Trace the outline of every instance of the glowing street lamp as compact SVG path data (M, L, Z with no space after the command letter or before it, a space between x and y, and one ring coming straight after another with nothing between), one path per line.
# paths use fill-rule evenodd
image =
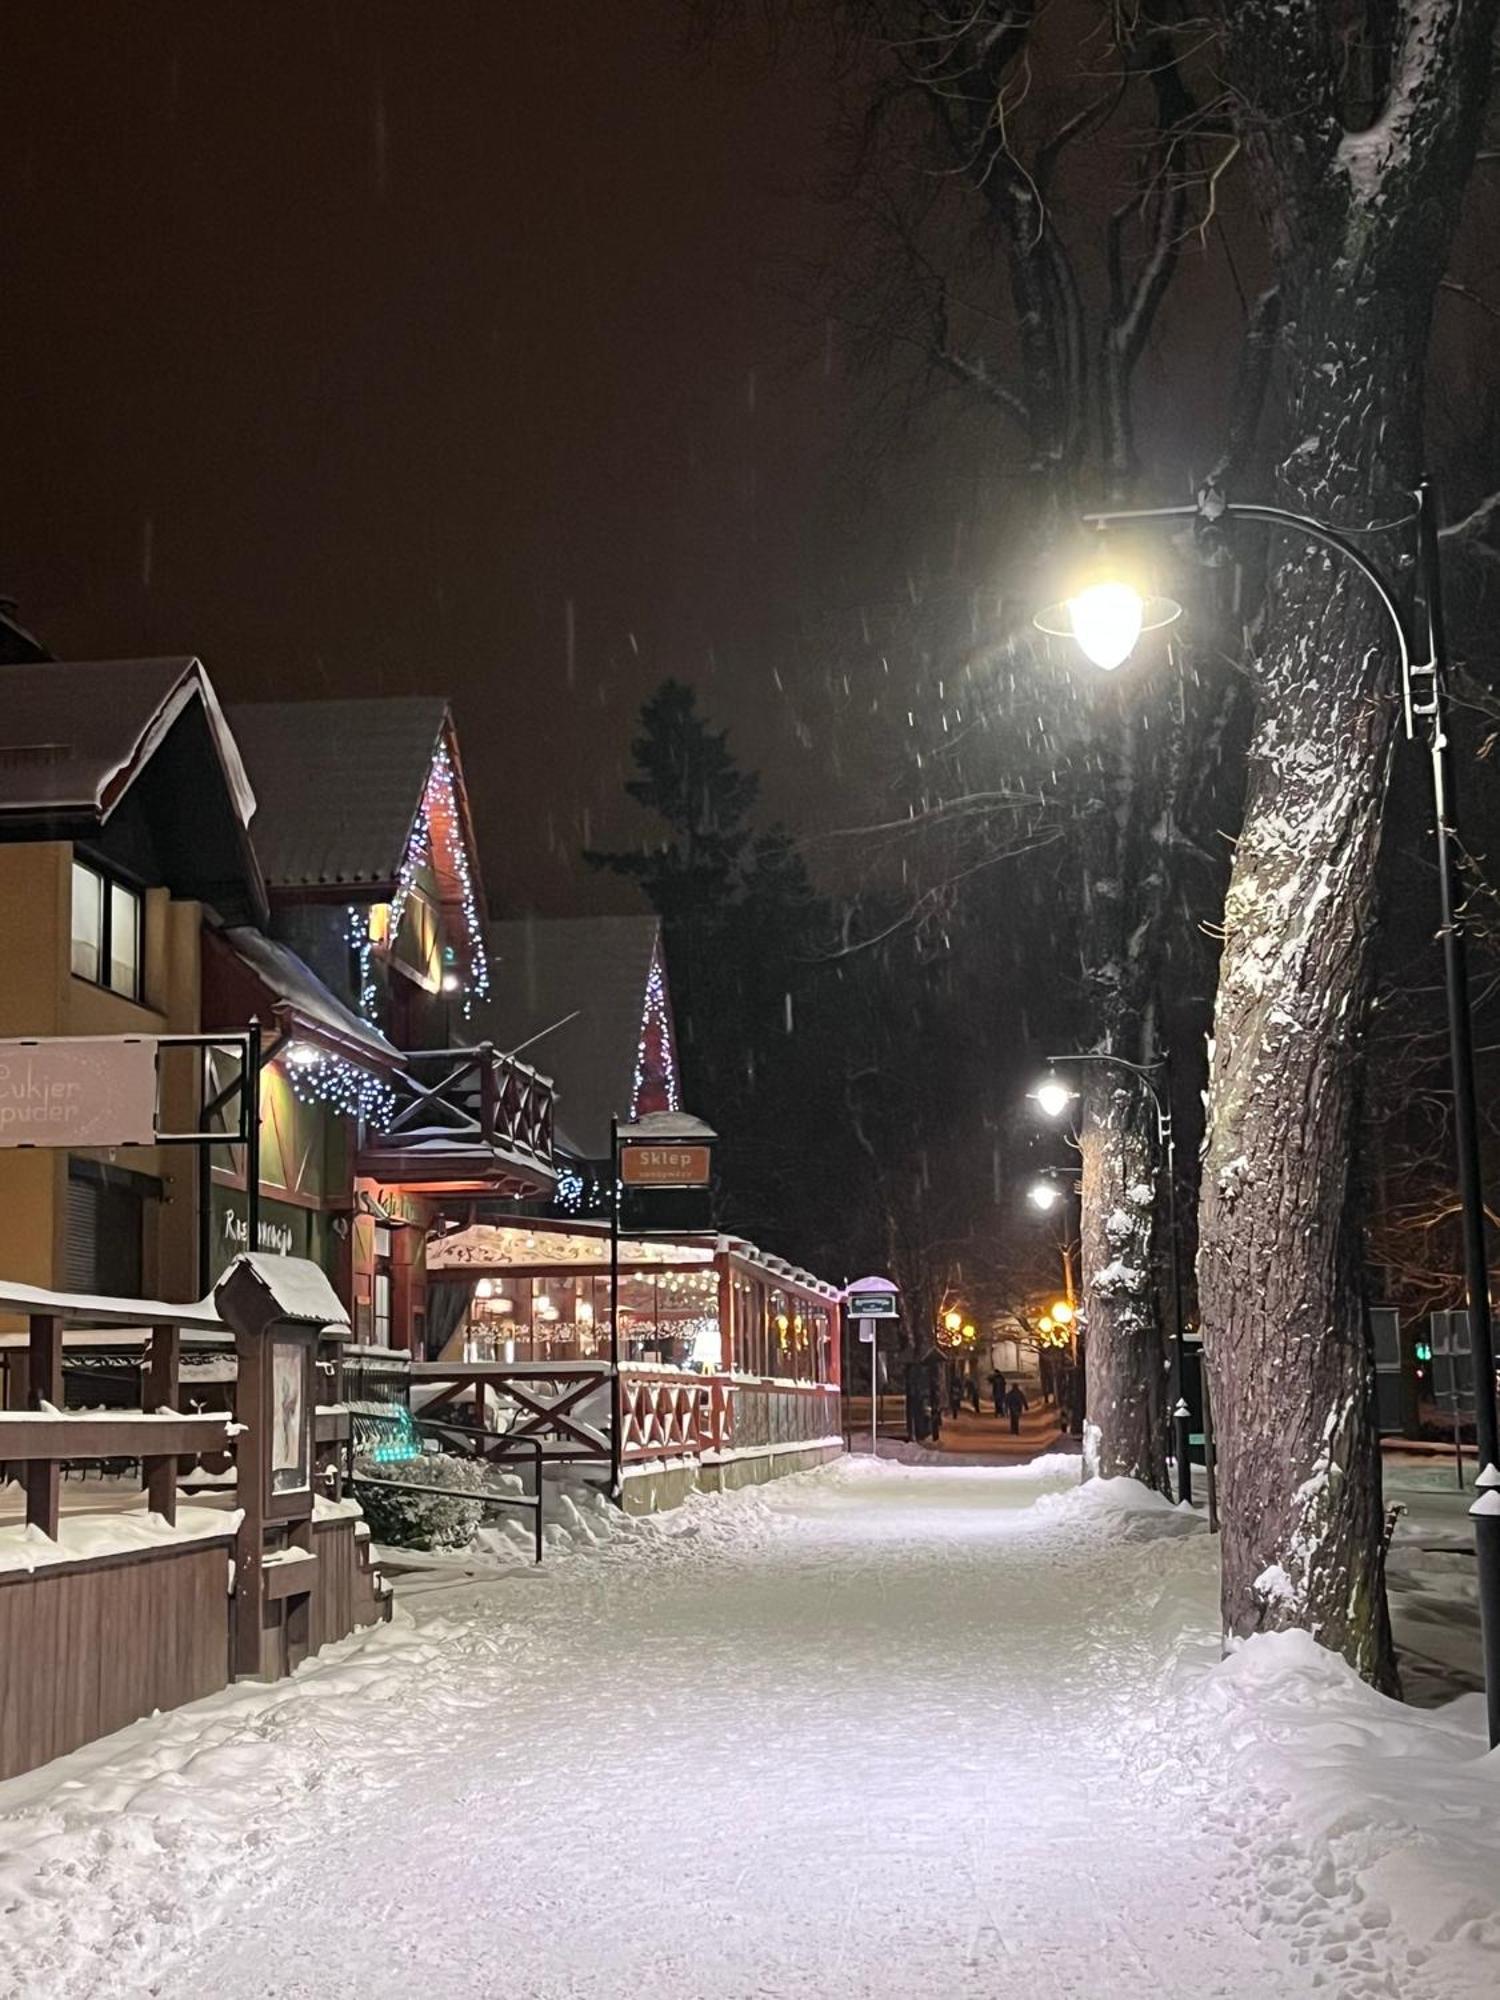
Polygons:
M1030 1093L1043 1115L1050 1119L1060 1119L1079 1095L1055 1070L1049 1070Z
M1044 1176L1034 1181L1027 1190L1027 1198L1037 1209L1045 1213L1057 1207L1063 1199L1063 1191L1055 1179Z
M1052 1334L1054 1326L1054 1319L1050 1314L1041 1316L1037 1323L1037 1331L1045 1336Z
M950 1309L944 1315L944 1328L951 1334L959 1333L963 1326L963 1316L961 1312L955 1309Z
M1075 1315L1075 1310L1072 1304L1065 1300L1061 1300L1054 1303L1050 1310L1050 1317L1053 1322L1065 1327L1073 1322Z
M1181 615L1181 606L1172 598L1143 595L1136 584L1110 564L1099 563L1084 577L1069 597L1038 612L1033 623L1046 634L1073 639L1088 660L1102 671L1111 672L1126 663L1143 634L1169 626Z

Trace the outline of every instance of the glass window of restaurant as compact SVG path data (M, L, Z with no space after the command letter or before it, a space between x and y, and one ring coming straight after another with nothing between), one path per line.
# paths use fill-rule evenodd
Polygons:
M583 1272L516 1273L480 1277L475 1286L466 1338L466 1358L506 1363L587 1360L609 1355L610 1280L607 1273ZM620 1350L622 1360L710 1371L722 1365L717 1273L711 1265L685 1269L622 1269L620 1275Z

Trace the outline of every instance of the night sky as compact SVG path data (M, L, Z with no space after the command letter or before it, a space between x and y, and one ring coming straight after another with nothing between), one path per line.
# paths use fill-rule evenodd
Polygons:
M829 245L826 81L809 59L772 62L748 34L692 49L679 0L588 0L568 8L334 0L248 7L207 0L50 0L8 17L0 367L6 387L0 588L60 657L199 652L226 699L441 690L454 698L493 898L509 909L601 906L623 893L577 867L579 840L640 830L618 791L634 707L667 671L697 682L749 763L765 767L770 804L804 825L826 817L829 770L805 625L868 589L871 561L910 525L898 506L873 524L859 497L860 392L820 339L803 272Z

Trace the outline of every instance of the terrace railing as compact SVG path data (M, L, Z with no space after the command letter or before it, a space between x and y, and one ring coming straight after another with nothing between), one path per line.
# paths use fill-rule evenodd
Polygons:
M403 1179L443 1181L466 1177L524 1184L516 1191L535 1191L549 1185L553 1176L553 1086L550 1080L487 1042L475 1047L409 1051L395 1081L396 1109L382 1131L367 1134L361 1165L378 1177L396 1172Z

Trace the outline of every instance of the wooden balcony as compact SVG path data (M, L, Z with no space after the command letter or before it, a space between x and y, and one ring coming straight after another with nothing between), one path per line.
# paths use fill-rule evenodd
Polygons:
M556 1181L553 1160L553 1087L550 1080L486 1042L476 1047L408 1052L395 1079L396 1109L383 1131L367 1133L358 1161L358 1173L385 1183L418 1186L434 1192L480 1192L527 1196L549 1192Z

